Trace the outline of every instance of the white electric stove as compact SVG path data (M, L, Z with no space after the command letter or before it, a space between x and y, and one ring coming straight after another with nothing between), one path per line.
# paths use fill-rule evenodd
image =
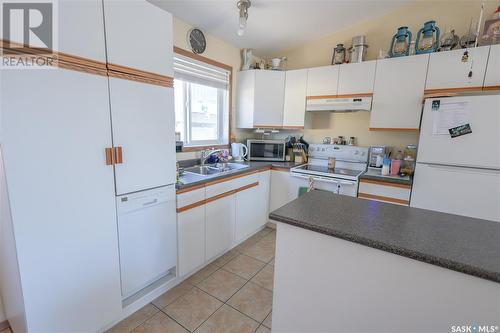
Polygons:
M298 198L299 193L304 193L307 188L313 188L356 197L358 189L358 180L360 175L367 169L369 147L364 147L340 145L314 144L310 144L308 153L309 159L308 164L296 167L291 169L292 183L295 192ZM336 158L335 169L329 169L328 164L329 158Z

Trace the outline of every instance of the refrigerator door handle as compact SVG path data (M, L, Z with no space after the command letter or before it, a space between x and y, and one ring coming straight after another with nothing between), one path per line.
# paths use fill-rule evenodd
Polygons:
M500 173L500 169L482 168L468 166L454 165L447 165L432 163L417 163L419 164L426 165L429 167L442 170L456 171L461 170L461 172L465 171L467 172L468 171L474 173L480 173L495 174Z

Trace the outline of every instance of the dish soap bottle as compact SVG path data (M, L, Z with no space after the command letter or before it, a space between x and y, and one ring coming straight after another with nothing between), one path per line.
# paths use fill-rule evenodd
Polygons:
M388 176L390 172L390 168L391 160L388 156L384 157L383 164L382 168L381 173L383 176Z

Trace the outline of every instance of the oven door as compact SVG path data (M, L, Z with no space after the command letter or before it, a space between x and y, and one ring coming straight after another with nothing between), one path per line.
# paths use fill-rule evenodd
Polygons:
M249 160L264 161L285 161L285 143L282 141L276 141L272 142L271 140L247 140L248 151L249 149L248 158Z
M357 188L358 184L357 181L354 181L339 179L317 176L309 175L298 173L291 172L291 178L292 188L295 198L307 192L311 182L314 189L327 191L332 192L339 194L356 197L357 195Z

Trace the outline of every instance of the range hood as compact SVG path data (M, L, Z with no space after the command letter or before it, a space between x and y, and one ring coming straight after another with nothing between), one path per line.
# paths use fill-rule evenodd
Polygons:
M347 112L358 111L371 111L372 97L353 97L351 98L317 98L307 99L306 107L306 111L312 112L317 111Z

